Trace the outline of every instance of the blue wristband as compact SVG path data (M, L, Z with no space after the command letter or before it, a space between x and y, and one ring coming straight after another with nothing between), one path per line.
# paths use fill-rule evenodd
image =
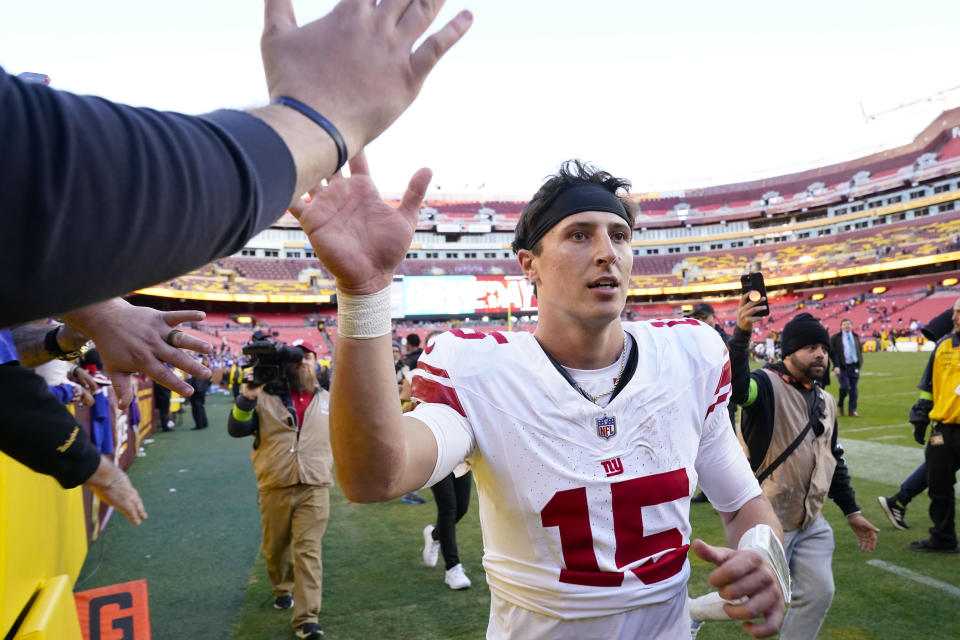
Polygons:
M297 111L316 123L328 133L333 140L337 148L337 165L336 170L339 171L346 162L348 158L347 148L344 139L336 127L327 119L309 106L298 100L287 96L279 96L273 100L273 103L281 104Z

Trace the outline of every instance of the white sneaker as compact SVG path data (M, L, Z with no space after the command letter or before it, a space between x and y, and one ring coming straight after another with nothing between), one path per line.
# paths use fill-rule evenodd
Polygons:
M445 572L445 582L452 590L460 590L468 588L471 586L471 582L465 574L462 564L458 564Z
M434 567L437 565L440 546L439 541L433 540L432 533L434 529L434 525L427 525L423 530L424 546L422 556L424 564L428 567Z

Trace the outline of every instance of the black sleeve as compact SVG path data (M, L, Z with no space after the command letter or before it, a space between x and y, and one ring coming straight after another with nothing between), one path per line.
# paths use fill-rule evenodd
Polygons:
M828 494L829 498L833 500L842 511L845 516L860 510L855 498L855 492L852 486L848 469L842 456L843 452L838 443L838 425L835 420L832 438L832 452L836 460L836 465Z
M259 423L258 416L255 410L257 404L257 400L248 398L241 394L237 396L235 406L242 411L251 411L253 412L250 420L244 421L238 420L231 411L228 418L228 433L233 437L239 438L253 435L258 431Z
M945 340L952 339L952 333L942 338L937 342L928 359L928 361L917 387L921 392L932 393L932 373L937 352L941 343Z
M917 386L921 392L920 396L910 410L908 420L914 427L914 437L918 443L923 444L926 428L930 421L929 414L934 405L932 398L932 373L934 366L937 352L942 341L946 339L952 339L950 334L937 342L936 346L931 353L924 371Z
M208 393L209 389L212 384L212 379L195 379L195 383L193 385L197 392L202 393Z
M750 345L751 334L736 327L732 336L727 343L731 366L731 403L742 404L746 401L748 395L750 375L748 350Z
M52 476L66 489L81 485L92 476L100 463L100 454L89 438L86 431L49 391L45 382L38 374L17 364L0 365L0 434L0 450L36 472Z
M750 373L750 379L756 383L757 393L754 402L747 406L742 407L741 433L748 450L748 456L753 472L757 470L766 456L772 437L774 425L775 402L773 396L773 388L768 376L757 370Z
M843 365L842 347L838 347L837 335L836 334L830 338L829 351L829 358L833 368L842 367ZM838 355L838 349L839 351L839 358Z
M769 378L760 371L750 372L747 350L750 343L750 333L736 327L728 345L730 355L732 380L731 403L744 405L749 399L751 385L757 388L757 394L752 403L742 407L741 434L747 446L751 468L756 472L765 457L772 437L774 412L773 391Z
M34 83L24 83L0 69L0 199L4 214L4 249L0 254L0 300L14 301L0 309L0 327L66 311L168 280L222 256L238 252L245 242L280 217L291 199L297 175L292 158L282 139L264 121L240 111L219 111L199 117L120 105L100 98L75 95Z

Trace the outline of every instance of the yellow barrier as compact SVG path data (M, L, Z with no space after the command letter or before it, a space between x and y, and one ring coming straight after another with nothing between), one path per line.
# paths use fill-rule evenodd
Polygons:
M29 604L30 610L15 638L72 640L81 636L71 588L81 569L87 549L82 488L64 490L53 478L36 473L5 455L0 454L0 633L7 634L14 623Z

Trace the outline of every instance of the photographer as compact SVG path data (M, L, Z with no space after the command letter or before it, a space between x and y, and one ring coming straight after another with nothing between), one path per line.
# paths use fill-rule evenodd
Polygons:
M244 347L244 353L252 358L253 371L245 376L228 424L229 434L234 437L254 436L252 463L257 480L263 534L262 549L275 597L274 606L279 609L293 608L292 623L299 638L318 639L324 634L318 622L322 592L321 543L329 516L329 489L333 481L328 419L330 394L319 387L316 376L316 349L302 339L282 348L255 333L254 341Z

